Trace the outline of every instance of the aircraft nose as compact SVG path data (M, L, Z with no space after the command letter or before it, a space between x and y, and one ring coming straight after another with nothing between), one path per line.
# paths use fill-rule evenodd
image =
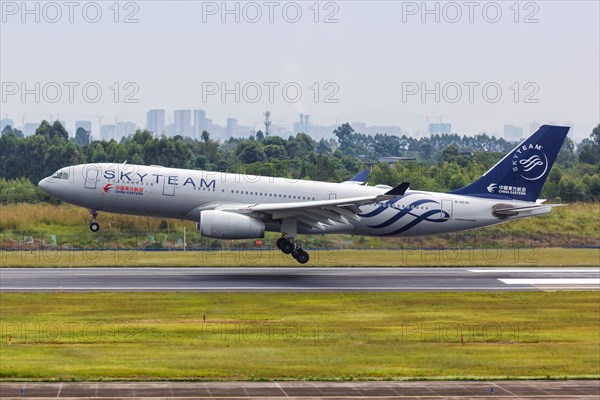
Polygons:
M48 179L46 178L44 178L38 182L38 186L44 191L47 193L48 193L48 185L49 187Z

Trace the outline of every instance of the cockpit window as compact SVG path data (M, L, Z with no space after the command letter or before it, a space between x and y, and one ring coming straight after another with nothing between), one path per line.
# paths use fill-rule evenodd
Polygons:
M60 170L58 171L56 171L52 176L52 178L59 179L63 179L68 180L69 176L69 174L65 172L61 172Z

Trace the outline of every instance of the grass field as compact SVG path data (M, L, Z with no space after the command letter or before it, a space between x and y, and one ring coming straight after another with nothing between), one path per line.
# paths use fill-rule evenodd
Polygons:
M600 249L581 249L535 248L533 249L499 249L423 250L414 249L402 251L390 250L318 250L310 251L311 258L308 267L368 267L372 266L391 267L467 267L474 266L497 267L516 267L520 266L535 267L566 267L570 266L585 267L600 267ZM290 256L285 256L277 249L259 251L255 250L229 251L225 250L203 251L157 251L125 250L121 251L103 250L76 251L70 250L24 251L0 251L0 266L5 267L151 267L157 266L172 267L296 267L300 265Z
M100 213L99 221L102 226L100 232L92 234L88 228L90 220L87 210L71 205L27 204L8 204L0 206L0 247L5 249L24 248L32 249L47 246L54 240L58 248L125 248L158 247L167 248L182 247L184 227L188 247L214 248L227 247L255 247L254 240L224 241L200 237L193 222L168 219ZM596 203L576 203L554 209L551 214L507 223L468 232L423 237L391 238L366 237L346 235L309 235L300 237L306 247L365 248L376 249L419 248L446 248L497 247L501 248L566 247L600 247L600 205ZM278 234L268 234L265 243L271 243L278 238Z
M246 294L154 293L86 293L0 294L0 311L2 330L0 350L1 368L0 377L4 380L148 380L203 379L246 380L303 379L433 379L600 378L600 292L532 292L527 293L250 293Z

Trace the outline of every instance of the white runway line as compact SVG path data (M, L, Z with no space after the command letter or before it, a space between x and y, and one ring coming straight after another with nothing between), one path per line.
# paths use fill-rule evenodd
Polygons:
M600 268L576 269L558 268L553 269L468 269L467 272L496 272L519 273L580 273L582 272L587 273L600 273Z
M515 279L512 278L508 279L499 279L499 281L509 285L600 285L600 278L531 278Z

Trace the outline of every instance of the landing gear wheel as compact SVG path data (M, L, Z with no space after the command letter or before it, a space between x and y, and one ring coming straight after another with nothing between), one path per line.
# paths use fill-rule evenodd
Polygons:
M89 211L92 219L92 223L90 225L90 230L93 232L97 232L99 229L100 228L98 223L97 222L97 218L98 214L96 210L92 209L90 209Z
M292 254L293 256L299 263L304 264L308 262L310 257L309 258L309 254L302 249L298 247Z
M282 244L280 248L283 253L286 254L291 254L294 250L294 245L288 240L284 239L285 242L283 243L282 241ZM278 241L278 246L279 244L279 239Z
M288 240L282 237L283 238L279 238L276 242L276 246L281 250L283 250L283 246L288 242Z

